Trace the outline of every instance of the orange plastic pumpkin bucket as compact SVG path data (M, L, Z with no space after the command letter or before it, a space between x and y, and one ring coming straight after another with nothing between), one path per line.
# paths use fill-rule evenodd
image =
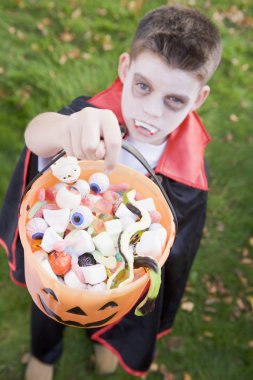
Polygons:
M28 290L35 304L48 316L61 323L72 326L83 328L89 328L100 327L114 322L126 315L136 303L144 291L149 281L148 275L144 269L136 269L134 281L128 284L124 287L99 292L73 288L66 285L51 277L41 265L39 261L34 256L26 235L26 225L28 218L28 210L33 206L36 201L36 196L38 189L50 187L57 183L57 179L49 171L44 173L34 182L31 188L26 194L23 199L20 210L19 227L20 238L24 249L25 263L25 277ZM159 262L161 267L168 257L175 237L175 225L172 212L161 191L149 178L126 166L118 164L109 177L111 184L117 184L123 182L127 182L131 184L134 189L145 197L152 197L156 205L157 210L161 213L162 218L161 223L167 231L167 240L165 248ZM80 161L81 173L80 178L87 180L92 173L103 171L105 164L101 161Z

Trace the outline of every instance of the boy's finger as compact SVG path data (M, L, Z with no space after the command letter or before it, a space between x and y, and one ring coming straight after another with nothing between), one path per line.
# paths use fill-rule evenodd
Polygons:
M121 131L116 117L113 113L109 111L103 121L102 126L102 134L104 141L106 151L105 154L105 166L107 173L113 170L118 161L119 154L122 142Z

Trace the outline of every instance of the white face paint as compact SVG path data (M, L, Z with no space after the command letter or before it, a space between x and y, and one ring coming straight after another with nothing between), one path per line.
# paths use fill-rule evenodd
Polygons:
M199 81L194 77L192 73L171 67L159 56L147 50L139 54L137 58L131 61L127 53L122 54L119 63L119 74L120 78L123 83L122 104L122 111L125 122L131 137L138 141L158 145L163 143L169 134L175 130L183 121L190 111L197 109L204 101L209 93L209 86L202 87Z

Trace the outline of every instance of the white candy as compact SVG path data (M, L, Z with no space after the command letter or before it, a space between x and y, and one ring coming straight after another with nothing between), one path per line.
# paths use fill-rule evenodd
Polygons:
M48 227L44 234L41 244L42 249L47 252L51 252L54 248L54 244L57 242L63 241L63 240L52 227Z
M137 255L142 256L151 256L155 258L159 258L162 255L163 247L161 240L160 235L157 231L145 231L142 235L139 243L137 243L136 247L136 251Z
M65 252L71 255L72 256L74 255L79 256L84 253L88 252L89 253L94 251L95 250L95 246L93 242L92 238L88 232L83 230L72 230L64 239L65 244L66 242Z
M44 219L43 218L35 217L28 221L28 222L26 225L26 231L27 235L30 239L34 239L34 240L42 238L48 226Z
M76 158L71 156L67 156L69 157L62 157L59 159L51 166L52 174L58 179L62 182L69 183L69 184L75 182L79 177L81 173L81 169Z
M70 209L68 208L64 208L62 209L56 210L44 209L43 211L43 215L45 220L48 224L49 226L53 227L56 232L59 233L63 233L66 229L69 223L70 213Z
M94 216L89 208L85 206L79 206L71 210L70 221L73 226L78 229L84 229L88 227L92 222L94 218Z
M137 207L139 207L139 206L145 209L150 212L155 211L156 209L154 202L152 198L148 198L144 199L136 201Z
M117 245L118 238L122 230L122 224L120 220L121 219L112 219L114 220L106 221L104 223L106 231L113 241L115 245L116 243Z
M150 231L157 231L157 233L159 233L162 244L163 248L164 247L166 242L167 236L167 230L161 225L163 224L157 223L152 223L149 228Z
M87 286L81 282L73 271L74 270L71 270L65 274L64 279L65 284L73 288L84 289L86 289Z
M126 217L130 217L135 221L137 218L137 216L133 213L126 207L124 203L121 203L116 212L115 211L115 216L116 216L121 219L121 218Z
M81 270L84 276L85 283L90 283L88 284L94 285L99 283L107 279L107 275L105 266L101 264L97 264L93 265L84 267L80 267Z
M63 186L57 191L56 195L55 200L59 208L69 208L71 209L80 205L81 201L81 193L73 187L69 186Z
M80 179L78 180L77 180L73 186L75 188L81 193L82 198L85 198L90 192L90 187L88 182L84 180Z
M98 194L100 193L104 193L109 187L110 184L108 176L103 173L100 173L98 172L91 175L88 181L90 186L90 189L94 192Z
M116 253L113 240L111 238L108 234L107 232L101 232L101 233L94 237L93 240L94 243L96 247L104 256L108 256L115 255Z
M49 260L42 260L41 263L42 266L46 271L52 278L57 280L58 279L56 275L53 271L49 262L47 261Z

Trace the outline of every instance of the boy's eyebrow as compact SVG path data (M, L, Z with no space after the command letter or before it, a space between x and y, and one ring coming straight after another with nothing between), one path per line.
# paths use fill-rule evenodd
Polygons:
M167 97L171 97L171 96L180 98L185 102L187 102L189 99L190 98L186 95L181 94L177 94L173 92L174 93L171 93L165 96ZM139 80L146 82L152 86L152 83L147 79L149 78L147 78L141 74L137 72L138 73L134 73L134 79Z

